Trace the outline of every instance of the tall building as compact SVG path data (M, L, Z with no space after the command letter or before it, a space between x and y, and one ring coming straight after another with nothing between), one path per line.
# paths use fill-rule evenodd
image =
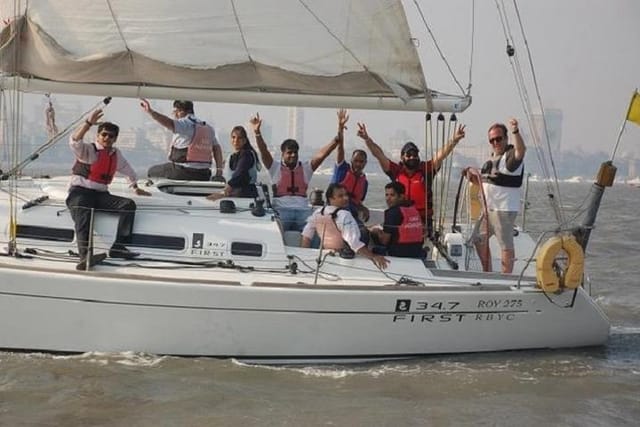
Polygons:
M540 113L533 114L533 124L536 129L532 129L537 135L542 146L546 148L548 146L555 158L560 158L562 149L562 131L563 113L561 109L546 108L544 111L544 122L543 119L543 115ZM546 120L547 132L545 132L544 123Z
M304 109L296 107L288 107L288 137L296 140L300 146L303 146L304 132Z

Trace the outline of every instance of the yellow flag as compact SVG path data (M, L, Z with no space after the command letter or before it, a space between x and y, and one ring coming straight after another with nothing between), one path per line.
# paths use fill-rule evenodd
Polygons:
M626 119L639 125L640 125L640 94L636 90L631 100Z

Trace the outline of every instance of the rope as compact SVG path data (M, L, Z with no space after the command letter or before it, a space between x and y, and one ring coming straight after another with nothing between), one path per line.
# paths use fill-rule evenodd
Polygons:
M548 178L544 180L547 187L548 196L547 200L550 204L553 210L558 224L561 225L565 223L564 216L561 209L560 190L555 165L552 158L550 143L544 112L532 59L526 36L520 15L514 0L514 5L516 9L516 14L518 18L520 31L528 53L529 63L533 81L533 85L536 90L538 103L542 116L542 121L547 141L547 150L550 161L547 161L545 153L540 144L540 139L533 121L533 111L527 89L526 79L523 73L519 59L513 46L513 38L507 15L506 8L503 0L494 0L497 8L507 45L507 53L518 92L527 123L532 135L534 149L544 177L551 178L552 174L549 169L549 163L552 167L555 185L555 190Z
M110 103L111 98L107 97L88 110L81 114L76 120L72 122L60 132L52 137L39 147L30 155L18 163L17 152L15 156L15 162L11 163L16 165L9 171L2 175L3 178L7 178L11 176L14 176L23 170L27 165L35 160L44 152L55 145L59 141L80 122L84 119L87 114L97 108L103 108ZM16 146L18 135L21 132L13 132L16 136ZM17 107L12 111L21 111L21 107ZM16 114L18 121L22 114ZM17 126L15 129L19 129Z
M129 47L125 37L118 21L115 15L111 2L111 0L107 0L106 3L108 7L109 11L117 30L126 50L127 50L128 54L128 56L132 64L133 64L133 57L131 49Z
M470 46L469 67L468 80L467 95L469 95L471 91L472 83L472 75L473 63L474 51L475 43L474 45L475 35L475 0L472 0L471 7L471 39Z
M303 0L298 0L301 5L309 12L318 23L322 25L330 36L335 39L338 43L353 59L356 62L361 66L364 71L368 73L371 77L382 85L387 86L376 74L369 70L367 66L361 61L358 58L352 50L348 48L345 44L329 27L324 21L322 21L318 15L312 11L308 4Z
M539 106L542 113L543 127L545 134L549 156L553 173L559 205L562 205L557 170L555 163L551 154L551 150L549 134L544 113L544 109L533 61L527 38L525 32L519 9L517 5L517 1L513 0L514 7L523 39L526 49L528 62L530 67L535 91ZM559 218L561 223L564 223L562 211L559 209Z
M253 59L250 54L248 45L246 41L245 35L243 31L237 11L236 7L235 0L231 0L231 5L233 10L234 16L242 41L245 50L247 54L247 56L249 60L254 67L255 69L255 63Z
M440 57L447 68L450 75L460 90L463 96L467 95L461 84L455 75L449 63L445 57L439 45L433 32L428 24L426 19L420 6L416 0L413 1L426 28L429 34Z

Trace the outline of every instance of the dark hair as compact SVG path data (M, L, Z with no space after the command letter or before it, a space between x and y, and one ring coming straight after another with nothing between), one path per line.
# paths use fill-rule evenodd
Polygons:
M119 126L113 123L109 122L103 122L101 123L100 123L97 129L98 134L99 133L103 130L105 130L109 132L112 132L116 134L116 137L119 133Z
M173 103L173 108L184 111L190 114L194 114L194 106L192 101L184 100L175 100Z
M235 132L239 133L241 138L244 140L244 143L240 150L249 150L253 152L255 164L258 171L261 170L261 164L258 159L258 154L250 143L246 130L243 126L237 125L231 130L231 134Z
M282 143L280 148L282 153L283 152L290 150L299 151L299 146L296 140L292 139L287 139L282 142Z
M397 181L392 181L385 185L385 189L393 189L396 194L401 195L405 194L405 189L406 191L404 184L401 183Z
M248 136L246 130L243 126L238 125L238 126L233 127L232 131L231 129L231 133L232 135L235 131L236 132L240 133L240 137L244 140L244 145L248 144L249 142Z
M365 160L367 160L367 154L364 150L360 149L355 149L352 154L352 159L355 156L359 154L363 155Z
M347 190L345 186L339 183L331 183L327 188L327 189L325 193L325 198L328 205L330 199L333 198L335 192L339 189L343 189Z
M507 127L504 124L500 123L493 123L488 130L488 133L495 128L498 128L502 130L502 135L503 137L507 137L508 133Z

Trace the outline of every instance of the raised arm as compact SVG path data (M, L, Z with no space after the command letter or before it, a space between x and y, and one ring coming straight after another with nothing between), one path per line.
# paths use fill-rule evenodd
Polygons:
M338 135L340 135L340 140L336 149L336 164L341 164L345 160L344 139L344 131L346 128L346 123L348 120L349 116L347 115L345 110L342 109L338 111ZM341 113L342 115L342 121L341 118Z
M433 164L433 170L435 171L439 170L443 162L446 158L453 150L460 140L465 137L465 125L459 124L456 128L454 134L450 140L438 151L432 160Z
M337 136L326 145L321 148L318 152L316 152L310 162L311 169L315 171L336 147L343 147L344 139L344 133L349 117L346 109L340 109L337 114L338 122ZM344 152L343 154L343 160L344 158Z
M77 141L81 141L87 132L93 125L97 124L98 120L104 115L102 109L95 109L89 116L76 130L72 136L72 140Z
M365 123L358 123L358 128L357 135L363 139L367 147L372 154L378 161L382 169L385 173L389 171L390 167L390 161L381 148L372 140L368 134Z
M149 114L151 118L166 128L173 132L175 132L174 120L152 109L148 100L141 98L140 104L143 110Z
M526 151L526 147L519 131L518 122L514 117L509 120L509 125L511 129L511 132L514 137L513 141L514 143L514 154L515 160L520 161L523 159Z
M250 119L249 123L251 124L255 137L258 150L259 150L262 162L268 171L270 169L273 163L273 158L266 145L261 133L261 128L262 120L257 112L256 115Z
M336 164L338 165L345 161L344 139L341 139L338 143L336 150Z

